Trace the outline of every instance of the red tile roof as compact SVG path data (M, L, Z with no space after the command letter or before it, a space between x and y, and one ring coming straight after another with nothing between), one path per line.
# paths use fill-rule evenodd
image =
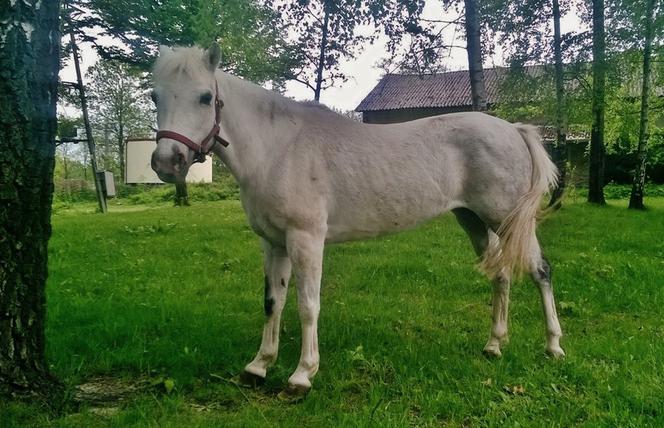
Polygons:
M425 75L401 74L386 74L372 91L364 98L355 110L360 112L365 111L388 110L416 108L447 107L471 107L471 101L470 80L468 71L465 70ZM487 95L487 103L492 104L497 102L501 83L509 69L505 68L486 68L484 72L484 78ZM529 74L540 68L536 66L526 68Z

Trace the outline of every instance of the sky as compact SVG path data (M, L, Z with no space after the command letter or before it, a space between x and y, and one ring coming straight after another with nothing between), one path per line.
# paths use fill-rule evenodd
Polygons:
M363 52L353 59L341 61L340 70L348 76L348 80L337 87L329 88L322 92L320 101L324 104L344 111L353 110L378 82L384 73L383 69L379 68L377 64L386 57L385 38L383 37L370 46L365 46ZM456 70L467 69L467 55L465 49L459 48L451 48L443 64L450 70ZM449 20L455 18L454 14L445 14L439 0L427 0L422 17L429 19ZM308 100L313 98L312 90L300 83L292 81L287 83L285 95L298 100ZM578 31L581 25L580 21L572 11L561 19L561 27L563 34L570 31ZM81 45L82 66L83 72L96 63L97 57L91 46ZM450 27L443 32L444 40L451 41L453 45L465 46L465 41ZM492 57L485 60L485 67L501 66L506 64L501 50L497 49ZM70 60L66 67L61 70L60 75L62 80L75 82L76 78L73 64ZM66 115L71 112L63 111Z
M372 46L365 46L363 52L353 59L341 61L340 70L350 79L336 87L332 87L322 92L320 101L325 104L341 110L354 110L360 102L375 86L385 72L382 68L378 67L379 62L387 57L386 42L386 37L381 37ZM454 13L444 14L440 0L427 0L421 17L427 19L450 20L457 18ZM449 70L467 69L467 54L464 48L454 48L448 51L448 57L443 61ZM313 95L311 90L299 82L289 82L286 86L286 94L298 100L311 99ZM465 41L455 36L454 29L451 27L443 31L443 39L455 45L465 46ZM487 64L493 62L489 60Z

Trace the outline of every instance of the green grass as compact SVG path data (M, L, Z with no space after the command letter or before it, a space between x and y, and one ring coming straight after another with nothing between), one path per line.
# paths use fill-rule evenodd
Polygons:
M167 184L138 184L134 185L118 184L116 188L116 197L107 199L110 206L127 207L140 207L146 205L158 205L175 201L175 186ZM189 200L193 202L204 202L226 200L232 199L237 200L239 196L239 188L233 177L228 172L215 175L215 182L209 183L187 183ZM71 193L65 189L56 187L53 203L53 209L55 213L70 211L79 211L83 209L94 213L97 208L97 201L93 183L89 183L87 187Z
M664 198L650 198L648 212L626 211L626 200L613 201L606 208L573 203L548 218L540 228L542 245L553 266L555 290L568 358L558 362L544 355L544 332L538 292L529 281L513 285L509 342L500 360L488 360L481 354L490 326L490 286L475 269L470 243L450 215L415 230L375 240L327 247L319 328L322 367L307 398L299 404L284 404L275 397L295 367L299 354L299 324L293 287L284 315L280 357L262 389L243 390L225 381L242 370L258 348L262 323L262 265L258 241L248 226L238 201L196 203L185 209L163 205L149 209L112 205L109 215L90 214L91 208L59 210L53 219L48 290L48 357L54 371L72 391L75 385L101 377L153 385L117 404L120 411L101 417L92 403L57 417L26 405L0 403L0 426L308 426L663 426L664 418ZM171 393L164 392L164 379L175 382Z

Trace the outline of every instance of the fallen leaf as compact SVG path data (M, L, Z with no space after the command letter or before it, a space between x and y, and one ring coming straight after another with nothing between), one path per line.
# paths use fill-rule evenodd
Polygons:
M506 385L504 387L503 385L503 390L507 393L513 395L523 395L525 392L525 388L521 385L516 385L512 386Z

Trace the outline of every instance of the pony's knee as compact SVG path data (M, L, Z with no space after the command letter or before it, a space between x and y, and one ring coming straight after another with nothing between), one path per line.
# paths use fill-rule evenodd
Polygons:
M316 322L318 318L320 310L320 304L312 300L303 299L299 302L298 309L299 313L301 322L307 324L312 324Z
M510 287L511 283L511 279L509 273L503 268L500 272L493 277L491 283L495 291L504 292L509 292Z
M550 264L546 258L542 256L539 263L535 267L532 272L533 279L536 283L540 285L547 284L551 285L552 273L552 269Z

